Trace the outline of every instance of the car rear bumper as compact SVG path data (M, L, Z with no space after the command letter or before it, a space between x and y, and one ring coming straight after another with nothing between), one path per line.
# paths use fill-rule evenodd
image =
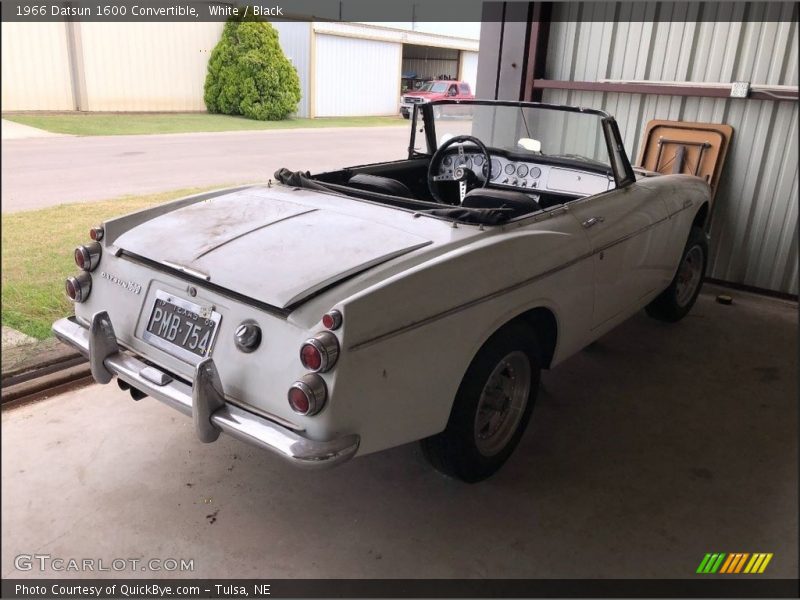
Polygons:
M193 385L187 384L125 352L119 348L110 319L105 311L95 314L89 329L72 318L65 318L54 323L52 329L58 339L74 347L89 359L92 374L97 383L107 383L115 376L129 385L193 418L198 437L205 442L214 442L221 431L253 445L272 451L295 465L306 468L325 468L337 465L352 458L358 449L360 437L352 434L328 441L317 441L306 438L286 427L243 409L224 400L222 383L212 359L207 357L197 365Z

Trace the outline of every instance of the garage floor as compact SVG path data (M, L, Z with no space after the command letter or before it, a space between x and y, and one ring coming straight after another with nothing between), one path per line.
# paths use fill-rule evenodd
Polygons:
M17 572L12 561L19 553L44 553L63 558L193 558L195 570L184 577L336 577L341 578L428 577L691 577L706 552L773 552L765 577L795 577L798 569L798 497L797 304L726 290L736 299L731 307L713 301L721 290L707 285L693 313L679 325L664 325L639 315L543 377L544 388L523 443L498 477L470 486L443 478L427 467L415 444L361 458L332 471L305 473L223 435L218 443L204 446L195 439L190 420L149 398L136 404L114 386L95 386L2 412L2 577L40 576L37 571ZM134 573L130 576L167 577L176 573ZM45 576L78 576L82 574L47 572Z

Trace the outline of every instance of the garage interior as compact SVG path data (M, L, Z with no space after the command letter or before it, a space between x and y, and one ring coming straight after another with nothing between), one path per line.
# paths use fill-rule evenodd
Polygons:
M774 552L774 557L763 577L795 577L797 572L798 497L797 444L797 304L706 284L689 317L674 326L656 322L641 313L552 371L543 371L543 383L529 428L511 459L495 477L475 486L447 479L428 466L415 443L357 459L330 471L302 471L225 435L211 445L198 442L191 420L150 398L135 402L112 382L3 412L2 576L29 577L37 573L15 571L12 557L40 550L59 557L165 557L194 559L194 573L145 573L147 577L296 578L690 578L706 552ZM734 295L732 306L714 300L719 293Z
M416 83L436 79L458 79L460 74L460 51L456 49L451 49L409 44L404 44L402 50L402 66L401 75L403 80L412 80Z

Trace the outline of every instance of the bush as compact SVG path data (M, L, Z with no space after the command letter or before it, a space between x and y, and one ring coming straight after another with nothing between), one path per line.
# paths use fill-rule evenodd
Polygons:
M239 21L229 20L225 25L221 39L213 50L209 61L205 86L204 101L209 112L243 116L259 120L282 120L295 111L301 96L299 78L294 67L283 53L279 44L278 33L270 23L258 21Z

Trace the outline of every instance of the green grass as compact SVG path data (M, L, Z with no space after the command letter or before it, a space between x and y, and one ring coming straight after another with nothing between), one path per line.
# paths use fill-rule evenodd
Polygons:
M72 313L72 307L64 292L64 281L66 277L77 272L73 257L74 246L88 242L88 231L90 227L112 217L128 213L211 188L194 188L142 196L128 197L93 203L67 204L39 210L2 215L2 323L39 339L51 337L50 327L53 321Z
M4 119L52 132L85 136L104 135L158 134L171 133L207 132L309 128L403 125L408 125L408 121L399 116L367 117L295 118L279 121L260 121L231 116L205 113L77 113L17 114L3 114Z

